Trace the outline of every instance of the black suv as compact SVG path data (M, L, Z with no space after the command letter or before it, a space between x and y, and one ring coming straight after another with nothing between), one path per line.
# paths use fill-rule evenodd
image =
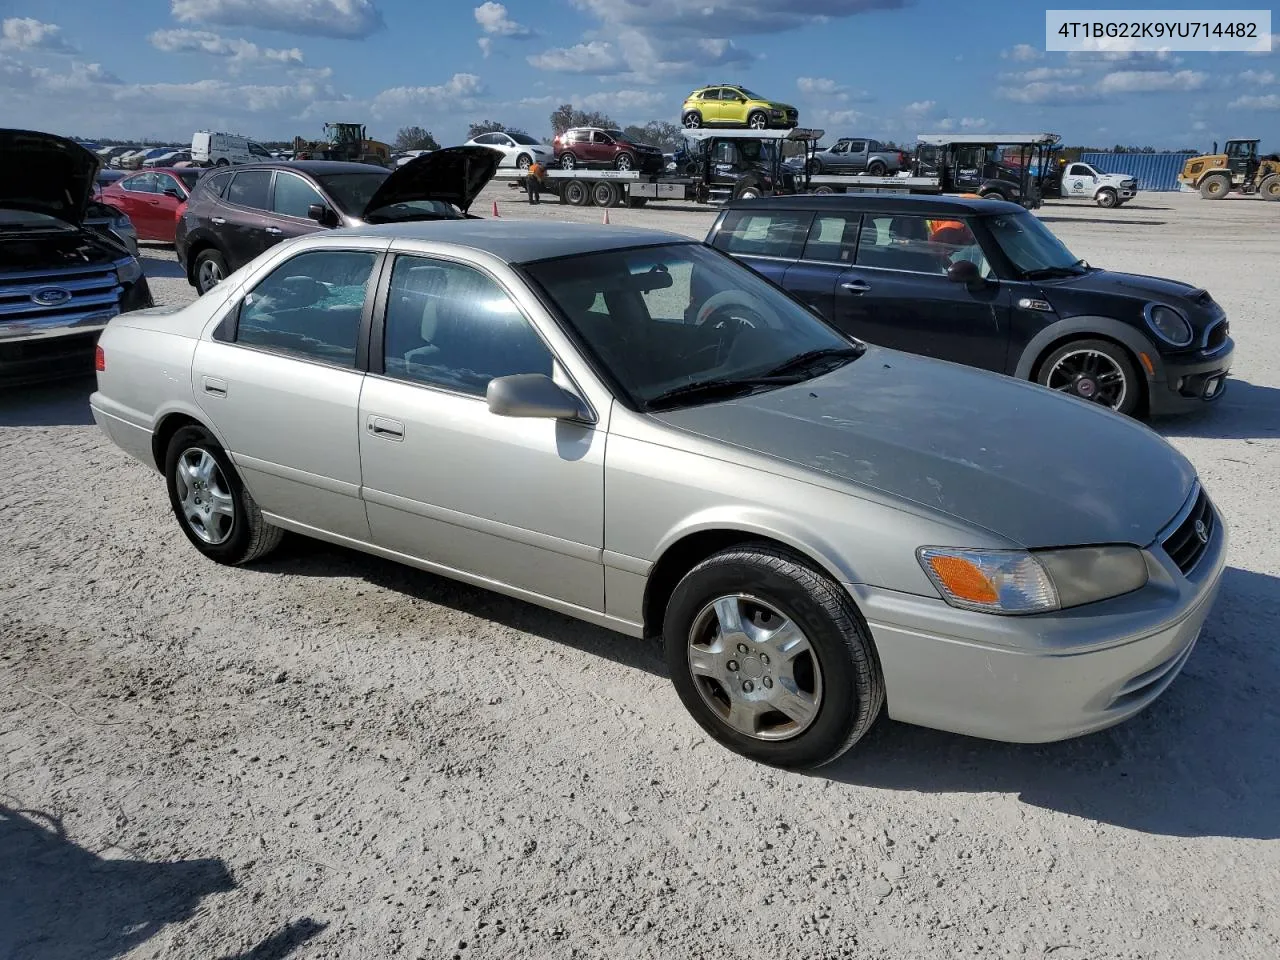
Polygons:
M423 154L392 171L369 164L321 160L243 164L201 177L176 228L175 248L189 281L202 294L279 241L325 229L412 220L464 218L471 203L496 172L501 155L483 146L459 146Z
M1178 281L1101 270L1079 259L1032 213L1004 201L935 197L844 194L763 198L726 204L706 240L769 278L844 332L876 344L1016 376L1133 415L1160 415L1192 409L1223 395L1234 347L1224 312L1206 291Z
M152 298L139 261L117 235L95 230L87 221L100 158L73 141L42 132L0 129L0 384L8 386L52 377L90 373L98 335L111 317L125 311L152 306Z

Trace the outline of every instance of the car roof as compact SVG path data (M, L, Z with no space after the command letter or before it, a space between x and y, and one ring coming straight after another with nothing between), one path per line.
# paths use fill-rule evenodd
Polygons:
M771 210L836 211L878 212L923 215L991 214L1008 212L1008 208L1017 206L1006 201L974 199L954 196L888 194L856 194L789 195L729 201L723 208L739 209L743 208Z
M272 160L232 165L228 169L233 171L256 170L291 170L314 175L352 173L366 173L379 170L388 173L388 168L373 164L355 162L322 160Z
M509 221L494 219L415 221L362 227L330 232L325 235L348 233L352 235L446 243L487 252L509 263L525 263L608 250L672 243L697 243L686 236L663 231L628 227L540 221Z

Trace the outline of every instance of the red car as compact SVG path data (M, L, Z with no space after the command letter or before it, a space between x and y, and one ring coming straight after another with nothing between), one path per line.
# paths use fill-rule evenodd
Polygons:
M553 149L557 162L562 169L573 169L577 167L604 166L626 171L637 170L647 173L660 173L665 167L665 160L660 149L629 137L620 130L588 127L568 129L554 138Z
M177 222L185 210L188 197L203 169L180 168L175 169L150 170L123 177L102 189L100 199L125 213L133 223L139 240L174 243Z

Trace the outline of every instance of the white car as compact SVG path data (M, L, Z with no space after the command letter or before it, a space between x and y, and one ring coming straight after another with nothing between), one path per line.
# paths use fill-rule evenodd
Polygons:
M1067 165L1061 179L1061 198L1066 199L1088 199L1105 208L1117 207L1134 198L1137 192L1135 179L1126 175L1103 173L1087 163L1075 162Z
M391 159L395 167L403 166L419 156L431 153L433 151L426 149L415 149L398 152L392 155Z
M273 155L259 144L239 135L207 131L197 131L193 136L190 150L192 159L203 166L222 166L271 160Z
M498 166L525 169L535 160L545 165L549 164L552 158L552 151L550 146L525 133L492 132L480 135L467 141L465 145L476 145L488 147L500 151L504 157Z

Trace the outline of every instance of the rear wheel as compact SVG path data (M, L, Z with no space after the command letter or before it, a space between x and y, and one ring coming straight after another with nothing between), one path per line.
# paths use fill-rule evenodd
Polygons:
M1095 202L1099 207L1110 208L1118 206L1118 194L1113 188L1104 188L1099 190L1095 198Z
M784 551L764 543L742 545L717 553L692 569L678 584L665 611L663 629L665 653L673 683L684 705L707 733L727 748L760 762L791 768L811 768L834 760L855 744L873 725L884 702L884 682L869 633L847 594L830 579Z
M988 191L979 195L980 199L1001 201L1005 201L1008 199L998 191Z
M829 195L834 193L835 191L833 187L829 185L819 185L813 189L812 193L816 195Z
M213 248L208 248L198 253L193 266L194 284L199 294L203 295L223 280L228 274L227 266L224 258L220 252Z
M1199 189L1201 197L1205 199L1222 199L1230 192L1230 181L1226 174L1211 174L1202 180Z
M606 181L598 181L591 187L591 198L595 205L606 208L617 205L619 197L619 191L613 183Z
M282 530L267 523L249 492L243 485L226 454L209 431L198 425L178 429L168 444L165 460L165 473L171 505L184 533L200 552L216 562L233 565L247 563L259 558L277 546L283 535Z
M887 169L884 163L878 160L873 160L868 166L867 171L869 175L878 177L886 175Z
M768 124L768 119L766 114L762 111L754 111L748 116L747 126L752 129L762 130L767 128Z
M683 127L691 129L697 129L703 127L703 121L700 112L696 111L687 111L682 118Z
M1142 398L1142 387L1133 364L1123 347L1109 341L1087 339L1068 342L1052 352L1042 364L1037 379L1044 386L1109 408L1126 415L1134 415Z
M1259 186L1259 192L1264 199L1270 201L1280 201L1280 175L1272 175L1265 178Z
M220 167L229 166L229 161L225 158L220 158L216 161L215 166Z
M570 205L577 206L582 206L587 204L590 198L586 187L582 182L575 180L571 180L565 184L562 195L565 202Z

